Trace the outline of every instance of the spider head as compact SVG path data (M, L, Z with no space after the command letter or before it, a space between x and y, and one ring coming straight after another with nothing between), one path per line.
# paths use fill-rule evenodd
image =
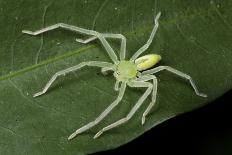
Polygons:
M122 61L117 65L116 72L115 70L114 75L118 81L124 81L124 82L129 80L132 79L136 78L138 72L137 69L136 65L133 62L129 61Z
M150 54L143 56L136 59L135 62L136 66L138 71L142 71L150 68L157 64L161 59L161 56L156 54Z

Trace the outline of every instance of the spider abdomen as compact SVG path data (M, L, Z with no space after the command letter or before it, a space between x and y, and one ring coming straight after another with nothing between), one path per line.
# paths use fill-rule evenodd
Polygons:
M136 59L135 61L136 67L137 65L137 70L140 71L148 69L152 67L158 63L161 59L161 56L157 54L147 54L149 55L145 55Z

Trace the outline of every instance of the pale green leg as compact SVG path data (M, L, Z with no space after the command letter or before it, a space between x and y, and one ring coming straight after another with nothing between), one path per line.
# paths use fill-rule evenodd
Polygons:
M145 50L147 50L150 45L151 44L154 37L157 31L159 25L158 21L161 15L161 12L160 12L156 15L155 20L155 24L151 34L146 44L145 44L132 56L130 60L133 61L137 59Z
M81 39L82 38L77 38L76 41L80 43L86 44L97 39L97 37L95 36L93 36L85 40Z
M43 90L42 91L35 94L34 95L33 97L36 97L41 95L47 92L48 89L57 78L58 77L62 75L64 75L71 72L75 71L85 66L89 66L104 67L108 67L113 65L113 64L106 62L92 61L88 61L90 62L83 62L75 66L59 71L52 76L52 77L45 86Z
M22 30L22 33L24 33L32 35L38 35L45 32L59 28L61 28L72 31L81 33L82 34L92 35L95 36L91 38L90 41L93 40L94 40L95 37L99 38L102 44L106 50L108 54L114 63L117 63L118 61L117 57L114 51L106 40L102 37L101 33L91 30L85 29L78 27L62 23L59 23L52 25L42 29L38 30L34 32L26 30Z
M152 100L147 108L143 114L142 119L142 125L145 123L146 117L151 110L153 106L154 107L155 106L157 93L157 88L158 82L156 76L152 75L144 75L142 76L138 79L136 80L141 81L146 81L153 80L153 87L152 96Z
M203 97L207 97L207 95L203 93L200 93L195 83L191 77L192 76L190 76L186 74L171 67L167 66L160 66L155 68L142 72L142 75L153 74L163 70L166 70L179 76L190 81L190 83L196 94L197 95Z
M106 74L110 71L115 71L116 69L116 65L112 65L114 66L106 67L102 68L101 71L103 75L108 75Z
M108 106L108 108L103 111L95 120L82 127L78 129L68 137L69 140L73 138L79 134L91 128L96 125L102 120L111 112L113 108L117 106L120 101L121 101L123 96L125 92L126 87L126 83L122 83L120 88L119 89L119 94L116 100L112 103L110 104L112 105Z
M120 60L125 60L126 54L126 38L121 34L114 34L106 33L102 35L107 38L112 38L121 39L120 56Z
M132 87L148 87L144 94L140 98L135 105L131 110L128 115L124 118L121 119L110 125L105 127L97 133L94 137L95 138L97 138L104 132L120 125L127 122L128 120L132 118L132 117L142 104L144 101L148 96L151 93L153 85L151 83L147 82L142 82L134 81L127 84Z
M110 71L115 71L115 68L109 67L104 67L106 68L102 68L101 71L103 75L107 75L107 72ZM114 87L114 90L117 91L119 90L120 81L116 80Z
M103 75L107 75L107 72L111 70L111 68L102 68L101 71Z
M22 30L22 33L24 33L32 35L38 35L43 33L46 32L59 28L61 28L76 32L83 33L81 34L93 35L97 35L98 33L98 32L91 30L85 29L71 25L70 25L63 23L59 23L52 25L45 28L43 28L39 30L33 31L35 32L27 30Z
M104 34L100 34L105 38L110 38L117 39L121 39L121 43L120 54L120 60L124 60L126 55L126 38L121 34L116 34L106 33L102 33ZM90 42L98 38L94 36L92 37L91 37L85 40L81 39L76 39L77 42L83 43L85 44Z
M117 91L119 90L120 81L116 81L115 83L114 90Z

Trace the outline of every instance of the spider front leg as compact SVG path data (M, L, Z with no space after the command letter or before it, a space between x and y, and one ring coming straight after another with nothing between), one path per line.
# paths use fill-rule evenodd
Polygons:
M23 33L31 35L38 35L58 28L62 28L68 30L81 33L82 34L84 34L94 36L90 40L86 41L88 42L95 39L95 38L99 38L99 39L106 50L109 56L114 63L117 63L118 61L118 59L114 51L107 41L106 41L104 37L102 37L101 33L95 31L82 28L71 25L70 25L63 23L59 23L52 25L41 29L33 32L31 31L26 30L22 30L22 34Z
M105 67L101 69L101 71L103 75L107 75L109 71L115 71L116 70L116 66L111 66L113 67ZM117 91L119 90L120 81L116 80L114 87L114 90Z
M97 37L95 36L93 36L85 40L78 38L75 40L80 43L86 44L97 39Z
M120 60L124 60L126 55L126 39L122 34L118 34L104 33L100 33L102 34L98 34L105 38L121 39L120 55ZM94 36L92 37L91 37L85 40L79 38L75 40L78 42L83 43L85 44L88 43L97 39L98 38Z
M91 61L87 62L83 62L75 66L59 71L52 76L52 77L45 86L43 90L33 95L33 97L36 97L41 95L47 92L48 89L57 78L58 77L62 75L64 75L71 72L75 71L85 66L89 66L104 67L108 67L113 65L113 64L106 62L94 61Z
M144 94L140 98L135 105L131 110L128 115L124 118L121 119L110 125L105 127L97 133L94 137L95 138L97 138L104 132L120 125L124 123L125 123L132 118L132 117L142 104L144 101L148 96L151 92L152 91L152 87L153 87L151 83L147 82L133 81L134 82L130 82L127 84L131 87L147 87L147 89Z
M93 121L82 127L78 129L68 137L69 140L73 138L79 134L91 128L96 125L108 115L113 109L114 108L115 108L122 99L123 96L125 92L126 87L126 83L122 83L119 89L119 94L116 100L107 107L109 108L107 108Z
M22 34L23 33L31 35L38 35L43 33L46 32L59 28L61 28L72 31L77 32L84 34L91 35L97 35L98 32L95 31L82 28L67 24L63 23L58 23L53 25L37 30L33 32L33 31L26 30L22 30Z
M195 83L191 77L191 76L188 75L169 66L160 66L155 68L142 72L142 75L153 74L163 70L166 70L179 76L185 79L189 80L190 83L196 94L197 95L203 97L207 97L207 95L203 93L200 93L200 92L197 87Z
M151 110L153 106L154 108L155 102L156 104L157 89L158 82L156 76L152 75L144 75L142 76L138 79L136 80L141 81L145 81L143 82L147 81L152 80L153 82L152 100L149 105L145 111L142 116L142 125L145 123L146 117Z
M148 40L146 44L145 44L132 56L130 60L134 61L135 60L140 56L138 55L140 55L146 50L147 50L150 45L151 44L154 37L156 33L159 26L159 22L158 21L161 15L161 12L160 12L156 15L155 20L155 24L153 29Z
M107 67L102 68L101 71L103 75L107 75L109 71L115 71L116 70L116 66L114 64L113 66Z

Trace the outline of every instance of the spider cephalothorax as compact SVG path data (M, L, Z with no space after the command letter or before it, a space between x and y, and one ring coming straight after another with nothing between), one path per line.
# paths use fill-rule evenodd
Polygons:
M128 82L135 79L141 75L140 71L142 71L150 68L157 64L161 59L161 56L156 54L150 54L143 56L139 58L134 61L126 61L124 60L120 62L120 63L116 65L114 75L117 80L121 82Z
M125 92L127 86L132 87L142 87L147 88L144 93L138 100L127 116L105 127L96 134L94 138L98 137L104 132L120 125L128 121L132 117L142 104L147 97L151 94L151 101L143 114L142 119L142 124L145 124L145 119L147 115L151 110L154 106L156 101L157 87L158 82L156 77L154 73L164 70L166 70L188 80L193 88L196 94L203 97L207 97L207 95L199 92L195 84L190 76L171 67L167 66L160 66L149 69L159 62L161 60L161 56L156 54L150 54L140 57L139 57L150 45L155 35L159 25L158 21L161 14L160 11L155 18L155 25L148 40L146 44L141 47L129 60L125 60L126 54L126 39L123 35L119 34L104 33L100 33L96 31L85 29L78 27L62 23L59 23L42 29L34 32L25 30L21 32L32 35L36 35L58 28L62 28L91 36L87 40L80 39L76 39L77 42L84 43L88 43L94 40L99 39L102 44L106 50L113 63L108 62L94 61L83 62L77 65L57 72L53 76L48 82L45 86L43 90L35 94L34 93L34 97L44 94L56 79L58 77L77 70L85 66L94 66L102 68L102 72L110 70L114 70L114 77L116 78L115 89L117 91L119 91L118 97L93 121L76 130L75 132L68 137L68 139L72 139L77 135L91 128L96 125L108 115L118 104L122 99ZM119 59L110 45L106 39L108 38L117 39L121 39L120 59Z
M131 80L135 79L138 73L138 71L135 63L134 63L130 61L121 61L116 67L116 71L114 73L115 78L119 81L122 82L127 82Z

